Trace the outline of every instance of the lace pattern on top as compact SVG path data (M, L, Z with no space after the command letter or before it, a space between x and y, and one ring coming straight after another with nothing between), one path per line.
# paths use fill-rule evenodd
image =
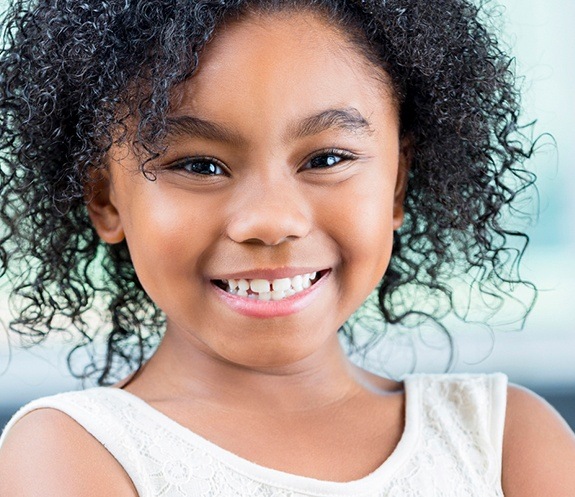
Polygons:
M261 466L233 454L196 435L128 392L111 388L96 388L78 392L71 392L37 400L22 408L7 425L5 432L24 414L38 408L51 407L68 414L103 444L125 469L141 497L238 497L316 497L339 496L372 497L502 497L501 482L501 456L507 380L503 374L488 375L410 375L405 380L406 400L406 426L401 441L389 459L370 475L352 482L328 482L282 472Z

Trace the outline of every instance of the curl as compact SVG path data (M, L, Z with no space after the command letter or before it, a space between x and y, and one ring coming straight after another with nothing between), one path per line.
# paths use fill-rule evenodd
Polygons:
M147 158L160 154L166 131L166 119L177 85L193 75L201 61L201 51L224 21L259 12L306 8L319 12L348 34L350 42L389 73L400 108L401 130L413 142L413 157L405 206L405 223L395 236L390 266L377 291L377 305L386 325L420 326L426 319L440 324L450 312L467 319L454 279L464 277L490 315L498 313L517 287L535 288L520 276L519 263L529 240L525 234L504 225L535 180L522 164L533 154L534 145L519 122L520 104L511 59L503 53L485 21L488 3L478 6L463 0L432 2L425 0L196 0L184 3L174 0L50 0L39 2L14 0L4 16L3 44L0 59L0 273L12 286L11 302L18 312L10 328L35 343L50 335L74 333L78 351L104 338L107 345L103 364L94 359L91 369L76 375L96 374L101 385L111 381L119 372L140 367L159 342L165 319L139 284L125 243L107 247L100 241L87 216L84 197L93 169L106 168L106 155L113 144L131 139ZM353 346L357 341L353 319L340 330ZM533 305L533 295L523 303L523 318ZM377 329L374 340L386 330Z

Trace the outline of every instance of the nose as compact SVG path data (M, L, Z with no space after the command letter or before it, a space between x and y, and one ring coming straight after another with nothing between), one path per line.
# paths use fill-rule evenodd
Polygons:
M251 243L271 246L278 245L286 241L305 237L311 229L311 219L310 208L306 199L295 183L294 179L274 180L260 178L256 181L251 181L249 185L243 184L237 193L237 201L233 203L233 211L227 227L227 233L229 238L238 243Z

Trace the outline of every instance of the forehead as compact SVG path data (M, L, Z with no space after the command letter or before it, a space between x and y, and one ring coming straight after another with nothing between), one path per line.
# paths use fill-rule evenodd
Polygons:
M337 27L331 25L318 13L289 11L270 14L253 14L222 26L201 54L197 73L179 88L175 113L208 114L211 119L228 121L257 120L271 122L274 115L280 115L288 119L327 108L361 108L359 100L387 103L393 107L395 99L389 77L383 69L374 65L356 44Z

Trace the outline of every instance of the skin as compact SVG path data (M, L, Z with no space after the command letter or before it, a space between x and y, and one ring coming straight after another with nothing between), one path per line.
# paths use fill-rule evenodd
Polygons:
M124 388L187 427L233 453L268 467L325 480L348 481L361 478L380 466L395 449L403 430L404 400L401 385L372 375L351 365L338 344L336 331L376 286L388 266L393 232L403 221L402 205L409 162L409 140L400 138L397 107L385 74L370 64L340 33L313 14L292 12L264 18L253 17L225 27L205 49L197 75L179 88L171 118L195 117L226 128L226 136L210 137L180 131L171 135L167 154L148 166L157 178L151 182L138 173L139 159L129 147L120 144L111 151L108 169L90 194L89 213L99 234L109 244L126 239L142 284L167 316L167 332L155 356ZM0 494L19 497L52 496L133 496L137 494L125 472L103 447L65 414L44 408L25 416L11 431L0 455ZM503 484L506 496L574 495L575 439L558 415L540 399L521 389L511 389L505 430ZM211 281L239 273L270 274L295 268L328 270L306 305L291 314L262 318L240 314L222 300ZM214 175L199 175L186 171L182 161L192 156L210 156ZM313 116L338 109L340 120L327 119L306 134L293 133ZM332 455L346 453L345 461Z

